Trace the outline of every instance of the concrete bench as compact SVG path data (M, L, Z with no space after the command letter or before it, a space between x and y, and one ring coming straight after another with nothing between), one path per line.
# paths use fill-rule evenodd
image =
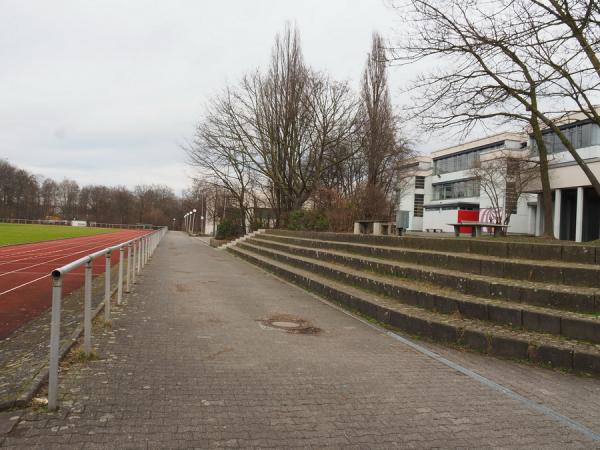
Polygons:
M371 233L375 235L393 235L402 236L404 233L404 228L397 227L395 222L374 220L359 220L354 222L354 234L369 234Z
M426 228L426 232L441 233L444 231L440 228Z
M471 232L472 237L477 237L481 236L483 228L493 228L493 235L496 237L503 235L508 227L508 225L505 225L493 223L477 222L464 221L459 223L453 223L447 224L454 227L454 232L456 237L460 236L460 227L471 227L472 231Z

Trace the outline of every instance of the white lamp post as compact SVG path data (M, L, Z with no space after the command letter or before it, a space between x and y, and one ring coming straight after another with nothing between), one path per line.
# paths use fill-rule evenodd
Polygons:
M192 219L191 234L194 235L195 225L195 217L197 210L194 208L192 211Z

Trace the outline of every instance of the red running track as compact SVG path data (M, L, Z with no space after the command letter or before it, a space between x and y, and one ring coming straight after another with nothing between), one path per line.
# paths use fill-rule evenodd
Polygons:
M0 339L4 339L17 329L45 311L51 306L52 297L51 292L52 282L50 274L52 270L99 250L148 233L150 231L132 230L123 230L115 232L92 236L65 239L27 244L0 247ZM63 296L83 286L84 282L84 268L80 267L69 273L63 278ZM97 276L104 272L105 257L95 259L93 266L93 275ZM119 252L114 252L110 261L113 265L119 262Z

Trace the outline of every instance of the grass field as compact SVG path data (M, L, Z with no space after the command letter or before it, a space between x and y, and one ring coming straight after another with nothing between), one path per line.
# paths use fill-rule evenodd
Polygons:
M116 231L113 229L64 226L48 225L18 224L10 224L0 223L0 246L60 239L96 235Z

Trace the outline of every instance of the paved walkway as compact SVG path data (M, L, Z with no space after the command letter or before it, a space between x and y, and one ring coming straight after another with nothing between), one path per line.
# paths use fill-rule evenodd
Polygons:
M42 411L26 413L7 436L0 437L0 447L121 448L255 447L484 447L589 448L600 447L599 442L547 414L542 413L411 348L303 292L226 253L212 249L180 233L169 233L146 269L135 294L116 312L112 330L106 330L95 340L103 360L70 366L61 376L62 408L52 415ZM589 428L599 431L598 381L455 351L456 359L476 367L479 360L489 378L521 388L520 394L548 404L561 414L579 413ZM301 318L322 331L315 334L293 334L263 326L261 318Z

